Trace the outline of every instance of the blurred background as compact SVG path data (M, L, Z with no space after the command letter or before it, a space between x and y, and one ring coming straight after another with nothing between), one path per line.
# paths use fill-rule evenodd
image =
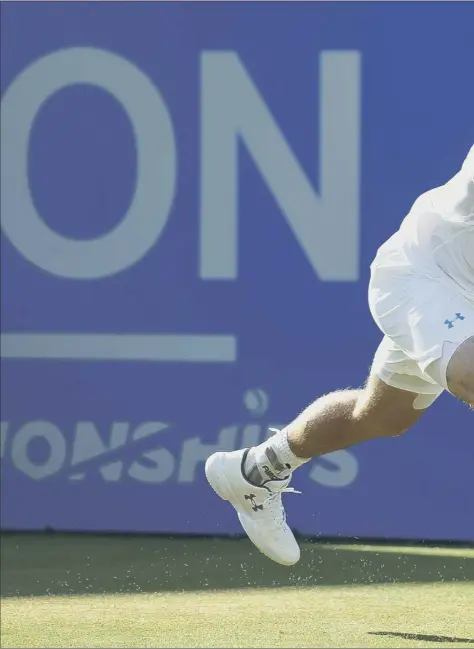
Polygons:
M1 42L1 298L2 333L1 398L1 529L216 535L239 534L237 519L204 483L203 462L216 448L233 449L263 441L269 426L282 426L318 395L333 389L363 384L381 335L369 315L366 297L370 263L379 245L394 232L417 195L454 175L474 140L472 3L61 3L2 3ZM289 523L304 537L473 542L474 538L474 424L468 410L445 395L410 433L399 439L375 441L310 462L294 478L303 495L288 500Z

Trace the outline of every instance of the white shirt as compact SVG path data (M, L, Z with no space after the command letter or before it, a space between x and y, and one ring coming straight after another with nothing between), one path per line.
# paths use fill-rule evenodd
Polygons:
M415 270L444 277L454 282L456 287L469 301L474 302L474 146L472 146L461 170L449 181L444 185L429 191L419 197L402 223L399 230L380 250L375 261L375 265L395 264L402 259L402 263L412 265Z

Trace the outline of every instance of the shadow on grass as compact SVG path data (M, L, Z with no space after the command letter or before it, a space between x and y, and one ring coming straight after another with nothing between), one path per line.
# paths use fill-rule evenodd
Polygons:
M426 642L431 642L449 644L453 643L474 644L474 639L458 638L459 637L445 636L429 635L414 633L406 633L396 632L381 631L377 632L369 632L369 635L383 636L396 637L408 640L412 640Z
M334 547L319 543L302 543L302 560L294 567L279 566L264 557L245 539L169 539L161 537L103 536L49 534L4 534L1 538L1 552L0 589L2 597L47 595L115 593L145 593L261 587L303 587L399 583L474 582L474 558L466 556L438 556L432 552L416 554L402 548L398 551L378 549L364 551L355 547Z

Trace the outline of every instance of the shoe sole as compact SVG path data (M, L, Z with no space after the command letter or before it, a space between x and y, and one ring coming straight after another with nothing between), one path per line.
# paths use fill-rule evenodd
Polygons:
M281 565L289 566L294 565L296 561L289 563L276 559L268 554L247 531L243 526L241 521L239 512L230 499L232 496L233 491L229 484L225 475L224 457L224 453L215 453L208 458L205 464L205 473L208 483L217 495L223 500L229 502L234 508L238 515L239 521L248 537L258 550L269 559Z

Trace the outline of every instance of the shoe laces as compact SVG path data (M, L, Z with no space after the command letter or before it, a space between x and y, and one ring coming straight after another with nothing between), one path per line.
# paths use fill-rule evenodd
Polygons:
M267 524L269 523L276 528L283 528L286 524L286 512L282 502L281 495L283 493L290 493L301 494L301 492L291 487L285 487L285 488L269 494L264 503L264 511L265 513L261 518L265 520Z
M268 523L274 523L276 528L283 528L286 524L286 512L282 502L281 495L283 493L290 493L301 494L302 492L290 487L286 487L270 493L265 501L264 508L264 512L266 509L266 515L261 517ZM273 435L281 431L276 428L269 428L269 430Z

